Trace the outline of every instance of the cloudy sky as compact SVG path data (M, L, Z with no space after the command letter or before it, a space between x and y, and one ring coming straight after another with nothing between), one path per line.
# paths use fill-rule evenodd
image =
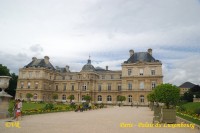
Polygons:
M108 65L110 69L119 70L122 62L128 59L129 55L128 51L132 49L136 52L147 51L148 48L152 48L154 57L162 61L163 65L164 82L167 82L179 85L187 80L196 84L200 84L200 1L198 0L134 0L0 0L0 64L6 65L12 72L18 73L18 69L29 63L33 57L42 58L46 55L50 56L50 60L53 65L63 67L66 65L70 66L71 71L80 71L82 67L87 61L89 55L91 55L92 65L97 66L104 67Z

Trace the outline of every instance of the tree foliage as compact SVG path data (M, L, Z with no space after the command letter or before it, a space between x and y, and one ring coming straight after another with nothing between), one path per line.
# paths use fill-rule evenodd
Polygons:
M120 101L121 103L126 100L126 97L124 96L119 95L118 97L117 95L117 101Z
M10 76L10 74L9 70L5 65L4 67L1 63L0 65L0 76Z
M92 98L90 97L92 96L86 95L82 98L88 102L90 102Z
M158 85L155 89L155 96L158 101L159 102L164 103L169 110L170 106L174 106L179 102L180 98L180 89L177 87L173 85L169 84L160 84L162 85Z
M57 98L58 100L58 94L53 93L55 94L52 95L52 99L54 99L54 102Z
M34 96L30 93L27 93L26 96L26 97L29 101L30 99L31 98Z
M153 91L147 95L147 97L148 101L153 102L157 101L156 100L156 99L154 91Z
M0 66L0 76L11 76L11 78L9 82L9 86L8 89L5 90L6 92L14 97L15 97L17 85L18 76L14 73L10 73L8 68L7 67L2 65L1 63Z
M70 102L73 102L71 101L75 99L74 95L70 95L69 94L68 99L70 99Z

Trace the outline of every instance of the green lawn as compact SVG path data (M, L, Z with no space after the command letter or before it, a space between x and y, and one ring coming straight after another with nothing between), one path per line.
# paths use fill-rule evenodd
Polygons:
M200 102L196 102L196 103L191 102L189 103L183 104L182 106L186 108L186 110L190 112L194 112L197 108L200 108Z
M23 103L23 108L21 109L25 110L36 109L44 108L45 104L46 103L33 103L29 102L31 103Z

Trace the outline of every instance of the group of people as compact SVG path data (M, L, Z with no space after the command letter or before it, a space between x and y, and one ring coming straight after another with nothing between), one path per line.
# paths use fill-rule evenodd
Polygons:
M20 99L16 99L14 105L13 112L14 118L12 119L16 119L18 122L20 116L22 120L22 101Z

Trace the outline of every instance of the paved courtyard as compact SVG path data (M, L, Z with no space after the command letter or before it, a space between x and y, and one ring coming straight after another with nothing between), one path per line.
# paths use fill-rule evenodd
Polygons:
M147 127L149 123L152 123L152 119L153 113L149 108L145 107L138 107L140 108L132 107L111 107L103 109L94 110L83 112L67 112L55 113L35 115L28 116L24 116L22 120L18 122L20 128L13 127L10 123L10 127L6 127L6 122L9 119L0 120L0 133L38 133L36 132L43 133L162 133L200 133L200 130L194 129L188 128L190 127L184 128L180 128L164 127L163 124L161 128L154 127ZM146 127L137 127L139 123L140 126L144 126L146 122ZM122 125L123 122L126 126L120 127L120 123Z

